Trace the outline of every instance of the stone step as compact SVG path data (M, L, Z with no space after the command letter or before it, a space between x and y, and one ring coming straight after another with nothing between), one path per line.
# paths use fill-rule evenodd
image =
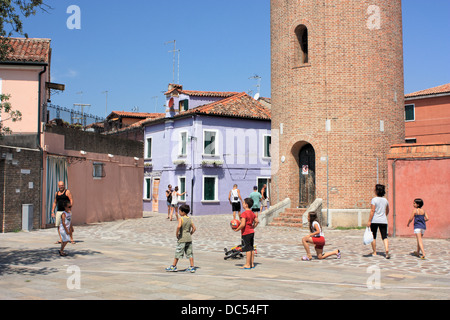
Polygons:
M302 208L288 208L276 218L268 225L272 226L287 227L302 228L303 226L303 216L306 211L306 209Z
M269 224L269 226L278 227L284 227L295 228L299 228L299 229L303 228L303 225L298 223L294 223L278 222L273 222Z

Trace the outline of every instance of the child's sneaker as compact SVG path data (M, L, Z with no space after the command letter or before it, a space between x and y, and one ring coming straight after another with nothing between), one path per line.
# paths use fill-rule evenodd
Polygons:
M167 272L175 272L177 271L177 267L172 265L165 269Z
M190 267L185 270L192 273L195 273L196 269L195 271L195 267Z

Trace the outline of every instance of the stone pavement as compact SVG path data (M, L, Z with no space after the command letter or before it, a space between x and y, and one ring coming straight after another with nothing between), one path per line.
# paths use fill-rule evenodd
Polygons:
M75 227L76 245L67 245L68 257L61 257L57 254L59 246L54 244L57 237L55 229L5 234L0 234L0 300L159 300L212 301L253 300L259 301L280 300L432 300L448 300L450 296L450 240L424 239L427 260L420 260L410 254L416 247L415 238L390 238L392 259L388 260L384 257L382 242L378 240L379 256L369 257L370 248L362 244L364 230L324 230L327 241L325 252L339 247L342 253L342 259L338 260L333 257L326 260L300 261L305 253L300 241L308 230L277 227L256 228L257 257L255 269L242 271L243 260L224 260L224 248L230 248L240 243L240 235L229 228L230 215L193 217L198 230L194 237L194 249L196 270L194 274L184 272L168 273L163 270L172 263L176 241L175 237L176 221L167 221L166 214L145 213L143 219L120 221ZM189 266L188 260L181 260L177 269L182 270Z

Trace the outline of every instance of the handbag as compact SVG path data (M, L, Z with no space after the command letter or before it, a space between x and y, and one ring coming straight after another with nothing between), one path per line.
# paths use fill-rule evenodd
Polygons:
M370 228L368 227L367 227L365 232L364 235L364 240L363 238L364 245L368 245L372 243L374 241L373 234Z

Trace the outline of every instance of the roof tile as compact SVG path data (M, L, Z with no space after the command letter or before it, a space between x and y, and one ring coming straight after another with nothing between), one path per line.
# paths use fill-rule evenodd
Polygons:
M10 44L13 50L5 60L7 62L26 62L45 63L49 63L51 54L51 50L50 45L51 41L50 39L28 38L8 38Z
M447 84L423 90L408 94L404 97L409 98L411 98L425 96L431 95L440 94L450 93L450 83L447 83Z

